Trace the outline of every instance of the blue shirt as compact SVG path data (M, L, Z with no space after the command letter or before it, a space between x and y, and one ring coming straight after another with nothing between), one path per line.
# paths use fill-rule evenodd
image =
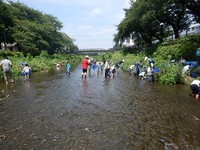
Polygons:
M67 66L66 67L67 71L69 71L71 66L69 63L65 65Z

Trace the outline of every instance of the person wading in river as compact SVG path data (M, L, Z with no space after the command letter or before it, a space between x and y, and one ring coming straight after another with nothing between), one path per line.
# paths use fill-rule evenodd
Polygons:
M26 81L27 80L29 80L31 72L31 68L27 65L29 64L25 64L25 66L22 72L24 73Z
M109 62L105 60L104 63L105 74L105 78L110 77L111 77L110 72L110 66Z
M12 73L11 68L12 70L12 64L10 60L9 61L7 56L4 56L4 61L3 59L0 63L0 66L2 70L4 75L4 79L6 83L7 85L8 83L9 78L13 84L13 82L14 82L12 77Z
M66 67L66 75L69 76L70 76L70 72L71 64L70 66L69 62L67 62Z
M82 64L82 78L86 78L85 79L87 78L87 73L88 65L92 65L91 64L88 60L89 60L89 56L87 54L86 57L83 59Z
M197 79L193 80L190 86L191 86L192 93L192 97L193 96L197 99L199 99L200 89L200 80L195 80Z

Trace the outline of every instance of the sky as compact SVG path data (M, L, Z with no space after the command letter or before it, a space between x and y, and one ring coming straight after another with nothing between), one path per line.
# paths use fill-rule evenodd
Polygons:
M114 34L117 33L117 25L121 22L124 17L124 8L130 8L129 0L11 0L14 2L19 2L24 4L29 7L44 13L52 15L58 19L62 23L63 27L61 31L66 33L70 37L75 40L74 43L76 45L81 49L91 49L100 48L107 49L112 48L114 43L113 40Z

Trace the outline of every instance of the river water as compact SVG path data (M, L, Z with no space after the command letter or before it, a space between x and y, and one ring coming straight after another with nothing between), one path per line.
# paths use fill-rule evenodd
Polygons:
M146 80L142 80L123 72L119 72L114 79L105 79L103 73L98 74L93 69L91 76L82 81L80 66L71 70L71 76L67 77L63 71L60 72L56 71L45 73L34 73L29 81L20 80L12 85L1 85L0 104L0 149L3 150L169 150L178 149L183 150L200 149L200 101L195 101L192 97L189 85L163 85L155 82L151 83Z

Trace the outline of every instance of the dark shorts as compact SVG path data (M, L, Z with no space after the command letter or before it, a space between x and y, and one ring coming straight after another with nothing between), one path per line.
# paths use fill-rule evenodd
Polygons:
M192 84L191 87L192 93L195 94L200 94L200 89L196 84Z
M113 74L117 72L116 71L114 68L112 71Z
M87 73L87 69L83 69L83 73Z

